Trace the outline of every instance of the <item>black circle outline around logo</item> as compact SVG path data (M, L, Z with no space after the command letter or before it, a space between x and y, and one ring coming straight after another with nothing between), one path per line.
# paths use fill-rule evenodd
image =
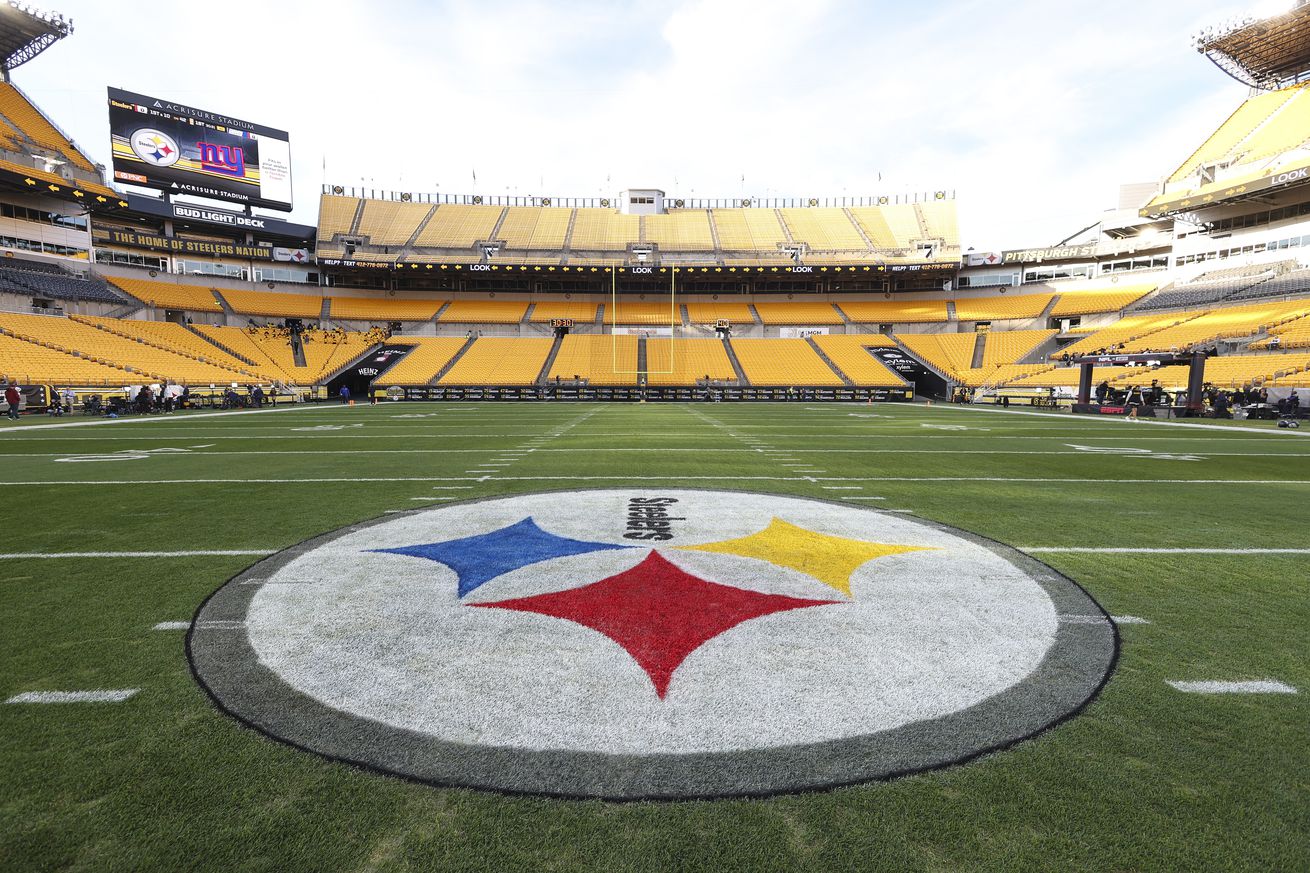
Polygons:
M770 749L686 754L618 755L608 753L498 749L442 741L332 709L287 684L255 658L244 630L245 610L261 582L289 562L342 536L434 509L425 507L359 522L310 539L266 557L228 580L200 603L186 636L185 651L192 675L219 711L270 739L317 756L374 773L444 788L465 788L507 795L621 802L705 800L802 794L894 779L959 766L1037 737L1080 715L1098 697L1117 667L1122 642L1118 628L1104 608L1079 584L1040 561L990 538L916 516L916 522L980 545L1028 572L1056 604L1058 614L1086 620L1058 623L1056 639L1033 674L994 696L947 715L868 735ZM927 760L901 767L870 767L857 748L861 743L885 745L890 734L907 735L984 710L984 720L1004 722L1002 710L1029 685L1049 691L1051 675L1073 674L1073 685L1058 702L1010 733L959 749L929 748L918 750ZM482 760L462 774L426 775L358 755L361 748L387 749L358 739L362 726L379 741L389 735L407 738L409 748L437 745L451 757L442 760L447 770L460 770L462 756L475 755ZM821 498L768 492L679 486L676 490L796 499L883 515L881 511ZM541 494L566 494L621 490L613 487L536 491L520 495L504 494L441 504L442 509ZM659 784L623 784L645 774L623 769L624 761L682 776ZM796 779L768 778L779 771L760 773L762 763L785 756ZM843 770L832 754L848 747L844 760L869 767L868 773ZM234 645L252 656L239 663L231 651ZM736 783L725 786L724 777L736 774ZM261 692L273 692L276 700L262 700ZM589 759L592 766L578 768L579 759ZM311 731L300 718L313 718ZM706 767L708 759L719 759L716 767Z

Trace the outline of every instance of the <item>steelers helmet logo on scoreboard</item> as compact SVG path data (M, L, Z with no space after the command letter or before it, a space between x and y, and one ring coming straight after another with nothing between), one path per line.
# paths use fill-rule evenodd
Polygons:
M225 712L276 739L324 756L419 781L522 793L621 799L763 795L881 779L963 762L1034 736L1080 711L1108 679L1117 655L1117 633L1102 609L1075 583L1016 551L968 533L914 518L818 500L735 492L638 488L542 493L425 508L327 534L262 561L224 585L200 608L187 639L197 678Z
M162 131L152 128L143 128L135 131L130 138L130 145L135 155L145 162L157 167L168 167L174 165L182 157L177 141Z

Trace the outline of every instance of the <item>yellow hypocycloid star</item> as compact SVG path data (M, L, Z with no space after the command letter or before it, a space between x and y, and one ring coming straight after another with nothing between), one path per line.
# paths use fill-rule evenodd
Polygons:
M682 549L735 555L763 560L808 574L844 594L850 596L850 576L860 566L871 559L917 551L932 550L928 547L882 544L833 536L809 530L774 517L765 530L745 537L700 545L678 547Z

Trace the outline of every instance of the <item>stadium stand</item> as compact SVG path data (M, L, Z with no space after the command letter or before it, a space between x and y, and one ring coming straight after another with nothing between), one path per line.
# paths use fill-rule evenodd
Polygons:
M111 276L107 279L112 285L145 304L169 309L199 312L222 313L223 309L213 294L213 289L201 286L171 283L125 277Z
M1173 313L1183 322L1124 343L1122 347L1123 352L1186 350L1222 338L1234 338L1250 336L1266 328L1310 314L1310 299L1278 304L1254 304L1187 313Z
M647 382L651 385L688 386L693 385L707 377L712 380L734 382L738 378L722 341L717 339L689 339L658 337L648 339L646 345L647 367Z
M838 386L844 383L804 339L734 339L732 348L750 384L758 386Z
M553 319L560 318L570 318L581 323L595 323L599 304L594 302L556 301L537 302L530 313L528 320L534 323L548 322Z
M1050 357L1058 357L1067 354L1071 356L1096 353L1102 351L1118 350L1126 343L1195 317L1197 313L1170 313L1150 315L1130 315L1104 328L1090 332L1087 336L1053 353Z
M572 236L569 244L572 250L596 251L624 251L628 244L639 241L640 231L640 217L635 215L624 215L610 209L590 208L580 208L575 211Z
M509 249L563 251L568 228L572 214L570 209L552 208L509 207L500 229L499 236ZM547 260L553 263L558 258L551 258Z
M30 164L22 164L7 160L0 160L0 168L20 175L29 177L37 181L55 185L61 188L67 188L72 187L79 188L86 192L112 198L119 198L118 194L101 184L80 180L73 180L36 168Z
M268 292L223 288L218 290L234 312L244 315L252 315L283 318L288 317L318 319L322 313L323 297L287 292Z
M457 323L474 324L481 323L510 324L522 322L529 304L522 301L503 301L455 300L440 314L439 323Z
M159 347L178 355L210 364L230 372L226 378L229 382L235 379L244 383L252 380L268 382L282 378L277 372L263 372L257 367L242 361L184 326L169 322L132 320L72 315L71 319L129 339Z
M1257 265L1247 265L1210 271L1200 275L1185 283L1173 285L1135 307L1137 312L1157 309L1201 306L1220 302L1288 272L1297 266L1296 262L1289 260ZM1254 296L1267 296L1262 293Z
M392 247L405 245L424 218L432 211L433 206L429 204L386 200L365 200L357 232L359 236L368 238L371 245Z
M399 344L410 345L413 349L381 377L378 384L385 385L419 386L429 384L469 340L464 337L419 337L391 341Z
M820 302L769 302L755 304L755 308L764 324L769 325L834 325L844 323L841 315L832 304Z
M720 246L724 251L746 252L761 252L778 251L778 246L786 242L786 236L776 212L768 209L711 209L711 216L719 238Z
M436 210L416 239L415 244L420 247L457 248L471 249L476 242L489 240L504 207L476 205L442 204Z
M1270 337L1251 343L1249 347L1254 350L1267 349L1282 349L1310 347L1310 316L1294 320L1269 328Z
M158 381L169 380L183 384L237 382L239 374L221 367L97 328L91 324L64 318L46 316L0 313L0 329L31 342L47 345L61 351L136 372Z
M1059 367L1016 379L1008 384L1012 387L1037 388L1077 388L1080 383L1081 367ZM1112 367L1096 367L1093 372L1094 384L1104 380L1113 383L1123 377L1141 372L1141 368L1131 367Z
M955 302L956 317L960 321L985 321L1034 318L1042 314L1052 300L1053 294L1048 293L981 298L958 298Z
M821 351L848 377L858 386L877 387L903 387L906 383L866 350L875 347L895 347L894 341L883 335L848 335L817 335L812 338Z
M983 367L998 367L1002 365L1018 364L1023 358L1033 353L1036 349L1056 336L1057 330L1023 330L1021 331L995 331L988 333L983 350Z
M382 321L430 321L447 301L441 300L427 300L379 298L331 297L329 318L345 320Z
M1229 301L1276 297L1294 294L1301 294L1310 291L1310 267L1289 270L1275 277L1237 291L1228 297Z
M644 232L644 241L658 244L661 248L679 251L714 251L714 244L710 226L708 211L703 209L676 209L662 215L648 215L643 218Z
M479 337L442 378L438 385L483 385L526 386L536 383L554 341L548 338Z
M1062 288L1058 289L1058 299L1050 314L1054 317L1067 317L1110 312L1119 312L1125 309L1156 289L1156 284L1151 284L1123 287L1118 285L1108 289L1090 289Z
M558 353L547 375L549 379L583 379L593 385L637 385L639 337L632 335L569 334L564 336Z
M254 362L256 369L262 372L275 374L280 381L291 382L296 381L292 373L296 368L289 344L284 339L279 344L259 340L251 330L240 328L197 324L192 327L200 334L216 344Z
M869 250L869 245L844 209L836 208L784 208L779 211L795 242L806 244L812 250Z
M853 322L870 324L947 322L947 305L945 300L925 300L921 301L875 301L841 302L836 305Z
M87 158L31 103L11 83L3 82L0 86L0 113L13 129L38 147L52 151L81 170L90 173L96 173L95 168Z
M1164 191L1147 205L1146 210L1182 199L1203 203L1226 191L1307 165L1302 147L1310 136L1310 89L1305 82L1278 90L1255 94L1239 107L1169 178Z
M1207 358L1205 369L1205 382L1219 387L1236 388L1273 381L1280 374L1303 371L1310 362L1310 355L1302 354L1266 355L1236 355ZM1158 368L1140 368L1120 378L1118 383L1126 386L1150 384L1157 379L1163 388L1179 389L1187 387L1189 369L1182 366L1167 366Z
M1283 90L1258 94L1239 106L1233 113L1172 175L1169 181L1176 182L1182 181L1203 165L1215 163L1226 157L1259 126L1263 124L1275 113L1279 111L1291 100L1299 96L1301 88L1291 88Z
M332 240L337 234L348 234L361 200L357 198L323 194L320 198L318 237L320 243ZM319 255L326 256L323 248L320 244ZM337 255L342 254L338 248Z
M748 304L743 303L711 301L713 302L688 302L686 306L689 322L695 324L713 324L720 320L725 320L734 324L750 324L755 323Z
M913 334L903 333L897 334L896 338L917 357L935 367L947 375L953 377L970 369L977 341L977 333L967 333L935 334Z
M24 385L41 384L95 387L106 386L120 387L140 377L108 362L98 361L0 332L0 369L6 382Z
M672 297L665 300L649 301L630 300L620 296L616 301L612 299L605 304L604 321L609 324L659 326L667 327L681 325L681 312Z
M118 304L125 302L121 296L115 293L98 277L83 279L71 276L55 265L50 265L10 258L0 265L0 290L61 300L78 302L82 301Z
M294 379L300 384L317 384L327 380L334 372L364 354L376 341L366 334L308 330L302 333L302 343L306 366L302 368L293 366L290 371Z

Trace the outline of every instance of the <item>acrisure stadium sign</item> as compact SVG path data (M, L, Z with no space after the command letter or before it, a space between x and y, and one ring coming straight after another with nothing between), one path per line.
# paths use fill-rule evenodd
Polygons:
M1034 736L1077 713L1097 694L1114 667L1119 641L1112 621L1084 590L1046 566L989 539L914 518L823 501L761 494L640 487L533 494L421 509L327 534L259 562L215 592L196 614L187 642L194 673L221 709L268 736L327 757L418 781L521 793L628 800L774 794L884 779L967 761Z

